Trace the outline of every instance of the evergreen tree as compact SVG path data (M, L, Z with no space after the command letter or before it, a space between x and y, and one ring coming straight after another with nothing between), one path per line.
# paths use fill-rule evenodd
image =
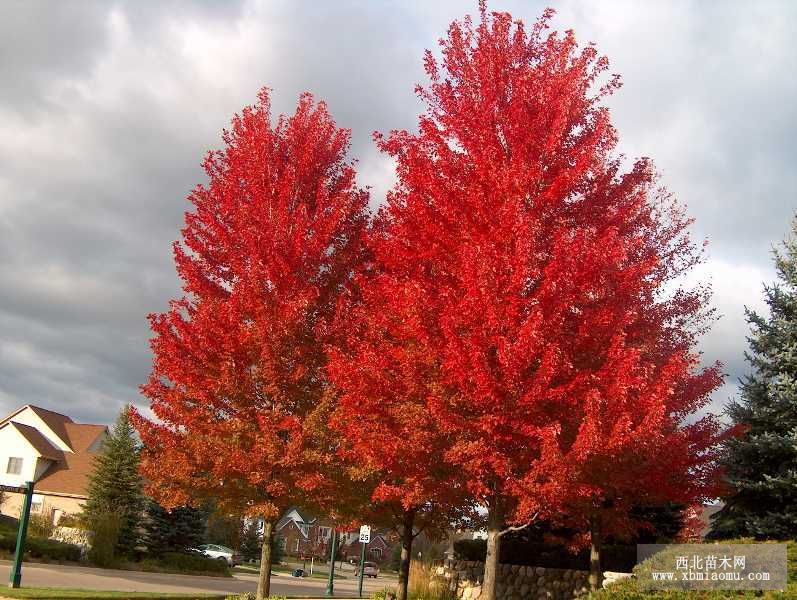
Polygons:
M144 503L142 491L142 480L139 474L139 459L140 447L129 419L129 405L124 407L116 421L111 433L105 441L101 452L95 459L94 471L90 477L84 514L89 527L106 522L111 515L118 519L118 535L113 546L115 556L130 555L138 543L139 531Z
M204 510L187 506L183 506L168 510L152 499L148 499L147 504L144 542L150 554L156 556L168 551L183 551L190 548L195 548L204 542L207 526L207 514Z
M260 557L263 543L262 538L262 525L253 519L245 520L242 530L240 545L240 552L243 557L248 560L254 560ZM278 533L271 536L271 555L273 564L278 564L282 561L284 554L285 541L283 536Z
M797 241L790 239L784 243L784 251L774 251L778 283L765 287L765 299L770 311L768 318L746 309L747 319L751 326L750 349L745 356L753 372L742 380L741 399L729 406L729 415L742 431L741 436L728 442L727 478L732 490L725 506L713 519L711 537L720 539L739 536L750 536L760 539L792 539L797 536Z
M248 560L254 560L260 556L262 549L262 540L257 521L253 519L245 520L242 531L240 551L243 557Z

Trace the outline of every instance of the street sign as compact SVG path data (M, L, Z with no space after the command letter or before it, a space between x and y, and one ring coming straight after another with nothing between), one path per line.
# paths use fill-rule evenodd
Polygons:
M369 543L371 534L371 527L367 525L363 525L360 527L359 540L362 543Z

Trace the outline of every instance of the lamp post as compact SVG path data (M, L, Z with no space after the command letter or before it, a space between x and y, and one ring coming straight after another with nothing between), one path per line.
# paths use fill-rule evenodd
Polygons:
M26 483L24 488L15 491L24 491L24 496L23 505L20 517L15 554L10 576L9 588L19 588L21 581L23 557L32 501L33 491L33 482L30 481Z
M334 573L336 550L337 549L336 544L337 541L336 536L336 530L333 526L331 534L331 542L330 565L326 590L325 597L330 598L334 596Z

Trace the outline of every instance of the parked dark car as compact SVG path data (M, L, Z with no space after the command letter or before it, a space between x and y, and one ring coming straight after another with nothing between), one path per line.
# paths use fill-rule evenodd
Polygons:
M294 577L304 577L305 573L303 569L302 568L298 568L293 570L292 575Z

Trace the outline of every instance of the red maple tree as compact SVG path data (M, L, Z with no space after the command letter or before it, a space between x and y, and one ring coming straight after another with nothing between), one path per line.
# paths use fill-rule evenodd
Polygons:
M363 235L367 224L367 193L355 186L355 170L346 157L351 133L336 126L323 102L316 103L308 93L301 96L295 113L272 122L268 89L261 90L258 103L233 118L231 129L223 134L225 149L208 153L203 165L210 182L198 186L188 197L194 208L186 214L181 243L174 243L174 257L186 296L173 301L167 313L151 315L153 366L149 380L142 388L157 419L134 416L144 444L141 467L149 482L149 492L167 506L212 498L225 510L265 518L265 540L270 539L272 523L288 505L323 485L323 454L313 433L318 411L326 411L325 348L334 332L330 325L337 299L364 253ZM270 544L264 543L258 598L269 595Z
M682 419L697 410L719 383L718 366L701 371L692 352L696 338L711 319L705 289L685 289L680 278L701 260L701 251L688 239L688 221L679 205L660 187L648 159L639 159L626 170L624 158L614 152L618 138L602 101L620 85L617 76L606 76L608 64L591 45L579 49L572 32L549 32L550 10L528 30L506 13L488 13L483 2L478 25L469 18L453 23L441 45L441 62L428 51L424 63L431 83L417 91L426 105L417 134L397 130L377 142L397 163L398 183L387 200L386 219L390 243L379 255L379 267L391 275L393 303L403 303L392 318L411 321L406 343L389 338L383 352L375 351L370 367L396 374L394 364L413 364L412 353L420 352L431 380L419 393L436 429L445 434L448 445L438 456L454 468L474 500L487 508L488 545L482 597L494 600L500 539L510 524L520 526L537 517L549 518L565 504L583 514L615 486L628 496L632 477L643 473L653 496L672 497L678 482L692 481L692 495L702 494L715 475L699 452L713 448L719 431L711 419L683 428ZM611 527L630 526L622 509L631 505L614 497ZM656 479L664 464L676 470L666 483ZM613 461L630 472L614 485ZM566 502L571 496L591 498L585 505ZM386 361L395 347L402 356ZM662 456L662 448L672 448L673 456ZM362 398L379 391L364 388Z

